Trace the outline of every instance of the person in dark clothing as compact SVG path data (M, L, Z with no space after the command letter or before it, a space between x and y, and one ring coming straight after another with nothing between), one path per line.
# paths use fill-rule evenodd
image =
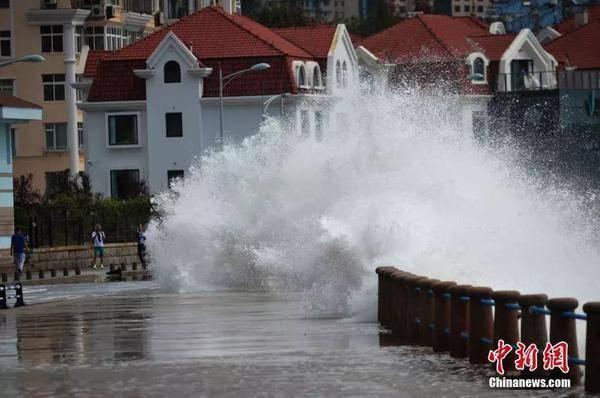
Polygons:
M147 267L146 260L146 237L144 232L144 228L143 224L139 224L137 232L137 248L138 256L140 260L141 264L144 269Z
M21 232L21 227L17 226L14 233L11 238L11 242L10 253L13 257L16 272L19 274L23 272L24 265L26 257L26 253L28 248L27 243L25 236Z

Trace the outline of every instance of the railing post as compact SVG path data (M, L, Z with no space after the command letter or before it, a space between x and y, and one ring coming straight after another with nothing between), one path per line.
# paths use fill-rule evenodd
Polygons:
M417 285L420 289L418 298L419 302L418 309L418 318L419 320L418 325L419 329L418 336L418 344L425 346L433 346L433 331L431 328L435 313L434 300L434 296L431 287L433 283L439 282L439 279L425 279L420 281Z
M576 319L571 317L565 317L562 313L575 311L579 304L575 298L555 298L549 300L547 306L551 312L550 325L550 341L552 345L563 341L568 344L568 358L578 358L578 349L576 327ZM569 371L566 376L571 380L572 385L579 384L581 377L581 371L579 365L575 364L569 364ZM566 377L563 372L555 368L551 373L553 377L557 378Z
M542 354L548 340L548 336L545 315L531 312L530 309L532 306L541 307L545 307L548 301L547 295L543 294L529 294L519 296L519 303L522 308L521 313L521 342L527 346L534 343L538 349L538 364L543 363ZM543 377L547 373L542 366L539 366L533 373L526 369L521 373L528 377Z
M25 306L25 304L23 294L22 285L21 283L17 283L15 286L15 294L16 298L15 307L18 307Z
M457 285L455 282L446 281L444 282L438 282L431 285L435 295L435 314L433 324L434 324L433 349L436 352L448 351L450 348L450 330L451 308L451 297L449 291L450 288Z
M406 335L407 309L407 299L406 278L414 275L410 273L404 272L401 274L396 274L396 284L398 301L396 326L393 330L394 334L398 335L399 338L404 339Z
M494 325L494 339L495 345L501 338L507 344L515 346L519 340L519 321L520 311L517 306L520 295L519 291L496 291L492 294L492 298L495 302ZM515 362L514 364L515 355L513 350L509 355L504 364L505 369L510 370L515 370Z
M475 364L484 364L488 363L488 355L491 345L487 340L491 340L493 336L493 310L491 306L482 303L482 300L490 300L493 290L488 287L473 287L468 290L468 294L470 298L470 319L469 346L469 362Z
M394 335L397 335L400 322L401 315L401 311L402 300L400 296L400 282L399 278L403 276L405 272L396 269L390 274L391 294L391 318L389 327Z
M417 285L421 280L425 280L428 278L416 275L414 276L406 277L406 285L405 283L407 301L406 324L406 329L405 338L408 344L414 344L418 343L419 329L417 321L419 314L418 305L419 307L419 293L420 289Z
M600 393L600 302L592 302L584 304L583 310L587 315L586 338L585 361L586 361L585 372L585 391L589 393Z
M390 308L391 304L391 291L390 276L394 269L393 267L386 267L382 272L383 279L382 300L382 316L381 325L385 327L389 328L390 324L390 316L391 312ZM121 263L121 270L123 270Z
M468 357L468 335L470 331L470 308L468 299L465 301L460 298L466 296L467 292L472 286L470 285L459 285L448 288L451 296L451 308L450 331L450 353L451 357L460 358L464 358Z
M382 324L383 306L383 270L387 267L377 267L375 271L378 277L378 283L377 300L378 304L377 309L377 319L378 323ZM114 265L111 263L109 266L109 270L112 271L114 270Z

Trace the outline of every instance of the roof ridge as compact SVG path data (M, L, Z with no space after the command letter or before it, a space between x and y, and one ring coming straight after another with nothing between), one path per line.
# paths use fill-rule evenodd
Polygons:
M425 21L422 17L422 14L417 14L416 17L427 30L440 45L444 48L452 58L454 58L454 54L453 54L442 40L440 40L430 27L429 27Z
M227 18L230 22L244 30L260 40L262 42L268 45L282 54L286 56L290 55L288 52L282 49L278 46L271 42L266 40L258 34L254 32L250 29L242 24L237 22L233 16L225 12L221 7L217 6L211 6L209 7L205 7L205 9L210 9ZM240 15L236 18L243 18L251 23L258 25L267 29L272 32L280 38L310 57L312 57L312 55L306 51L296 45L285 38L272 29L261 24L249 18Z

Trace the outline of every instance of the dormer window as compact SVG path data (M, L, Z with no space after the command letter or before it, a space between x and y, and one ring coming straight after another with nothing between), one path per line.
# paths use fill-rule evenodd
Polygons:
M336 63L336 87L340 88L342 85L342 70L340 61L338 60Z
M343 61L342 68L342 86L343 88L347 88L347 84L348 74L347 65L346 61Z
M164 83L181 83L181 74L180 65L175 61L168 61L164 67Z
M478 76L484 77L485 75L485 63L483 59L479 57L473 61L473 67L472 69L474 77L480 77Z

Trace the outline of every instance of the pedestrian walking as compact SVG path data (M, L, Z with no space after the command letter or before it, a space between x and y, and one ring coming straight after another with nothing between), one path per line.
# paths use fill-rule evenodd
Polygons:
M104 268L103 262L104 256L104 249L105 233L103 232L100 224L97 224L94 231L92 232L91 237L92 242L94 250L93 265L94 270L98 267L96 262L98 257L100 258L100 268Z
M21 232L21 228L16 225L15 232L11 237L11 242L10 253L13 257L15 267L15 271L20 275L23 271L25 261L26 257L26 253L28 248L27 241L25 237Z

